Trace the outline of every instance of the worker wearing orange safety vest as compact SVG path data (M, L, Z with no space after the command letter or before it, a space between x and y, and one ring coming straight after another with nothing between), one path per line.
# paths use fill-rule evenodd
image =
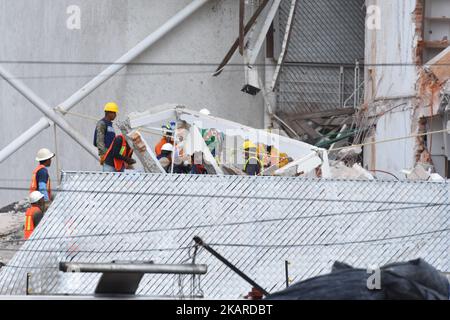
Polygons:
M127 142L125 137L122 134L115 137L104 157L105 161L103 167L103 172L123 172L127 167L132 165L137 162L132 158L133 151Z
M27 209L25 216L24 233L24 237L27 241L31 235L40 222L44 215L45 207L44 195L38 191L34 191L29 196L31 207Z
M41 192L44 196L46 202L52 201L52 194L50 177L47 169L51 164L51 159L56 155L47 149L44 148L39 150L37 154L36 159L39 163L39 164L35 169L32 174L30 187L29 192L31 193L35 191Z
M168 143L173 145L173 128L176 124L172 122L171 124L167 124L162 126L162 129L163 135L161 139L155 146L155 153L158 158L161 154L163 146Z

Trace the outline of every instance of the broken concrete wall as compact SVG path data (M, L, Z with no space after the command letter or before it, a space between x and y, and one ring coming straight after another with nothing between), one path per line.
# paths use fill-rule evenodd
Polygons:
M379 117L376 128L372 136L365 142L380 141L396 137L408 136L414 133L416 129L414 125L414 110L417 104L417 91L416 87L418 79L417 55L418 44L421 38L416 27L417 6L419 2L415 0L395 1L372 0L367 2L368 7L373 6L377 9L376 13L368 11L368 14L378 14L379 22L378 28L366 28L366 38L365 99L367 107L367 111L370 115ZM371 170L385 170L397 174L404 168L414 166L415 150L414 140L409 139L383 143L379 143L368 146L364 149L365 163Z

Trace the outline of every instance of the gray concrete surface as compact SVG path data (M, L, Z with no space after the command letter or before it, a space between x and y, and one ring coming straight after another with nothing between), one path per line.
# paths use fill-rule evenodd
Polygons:
M190 0L78 0L74 1L62 0L16 1L0 0L0 58L2 65L18 77L52 106L56 106L114 61L190 2ZM135 61L136 65L128 66L76 106L72 111L100 118L102 114L102 105L113 99L121 105L121 118L129 112L142 110L166 102L183 104L197 110L207 107L215 115L256 127L263 128L264 108L261 95L254 97L240 92L244 79L243 66L231 67L218 78L212 78L211 73L223 57L238 33L238 1L212 0ZM0 207L26 197L31 173L36 164L34 160L38 148L45 147L58 151L60 169L71 170L99 170L96 161L59 129L56 130L57 149L55 146L55 130L50 128L40 134L28 144L0 165L0 186L4 188L15 188L24 189L12 191L0 189ZM42 117L40 112L4 81L0 81L0 105L1 121L0 149L5 146ZM69 16L66 11L69 5L78 5L81 10L81 30L69 30L65 25ZM67 119L88 139L92 141L94 122L69 115ZM81 61L89 64L8 63L13 61ZM57 181L56 161L51 169L52 180ZM236 54L232 63L242 63L242 58Z

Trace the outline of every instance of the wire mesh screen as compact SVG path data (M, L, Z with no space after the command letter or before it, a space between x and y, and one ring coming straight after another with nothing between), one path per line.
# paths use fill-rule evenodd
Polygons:
M100 274L64 273L58 271L59 261L108 263L112 261L152 261L159 264L198 263L208 265L208 273L198 278L151 274L145 275L138 289L138 295L181 297L203 295L208 298L240 298L251 290L251 286L203 249L195 250L193 237L198 236L268 291L272 292L285 288L285 260L290 262L289 275L295 281L330 272L333 261L338 260L360 267L406 260L421 257L441 271L449 271L449 183L419 183L421 182L319 180L285 177L264 177L125 173L64 173L60 192L38 227L0 274L0 293L5 294L25 294L27 277L30 273L29 288L33 294L58 294L93 295Z
M278 106L280 112L288 114L305 113L334 110L344 107L343 100L347 107L352 107L354 103L352 94L358 88L363 79L358 79L355 87L354 61L364 59L365 33L365 0L297 0L295 17L293 22L289 46L277 88ZM282 1L279 12L279 26L280 34L284 34L290 10L291 1ZM341 77L340 66L344 67L344 76Z
M286 63L283 67L282 74L278 83L277 97L278 101L278 110L286 114L310 113L335 110L341 107L354 107L354 84L355 72L353 67L344 67L341 73L341 67L325 66L318 66L298 65Z

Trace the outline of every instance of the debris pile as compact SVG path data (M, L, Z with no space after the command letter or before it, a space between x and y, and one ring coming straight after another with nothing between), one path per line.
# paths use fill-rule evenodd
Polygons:
M423 164L418 164L412 169L408 170L406 169L401 171L407 176L405 177L409 180L420 181L425 181L442 182L446 180L438 174L436 173L432 173L432 171L433 167L431 165Z
M25 211L29 204L26 199L0 209L0 264L7 264L11 260L15 253L20 248L23 243L23 228L25 217Z
M368 171L364 169L361 165L356 163L351 167L345 166L347 165L341 161L331 162L330 170L332 177L338 179L345 179L368 180L375 180L374 176Z

